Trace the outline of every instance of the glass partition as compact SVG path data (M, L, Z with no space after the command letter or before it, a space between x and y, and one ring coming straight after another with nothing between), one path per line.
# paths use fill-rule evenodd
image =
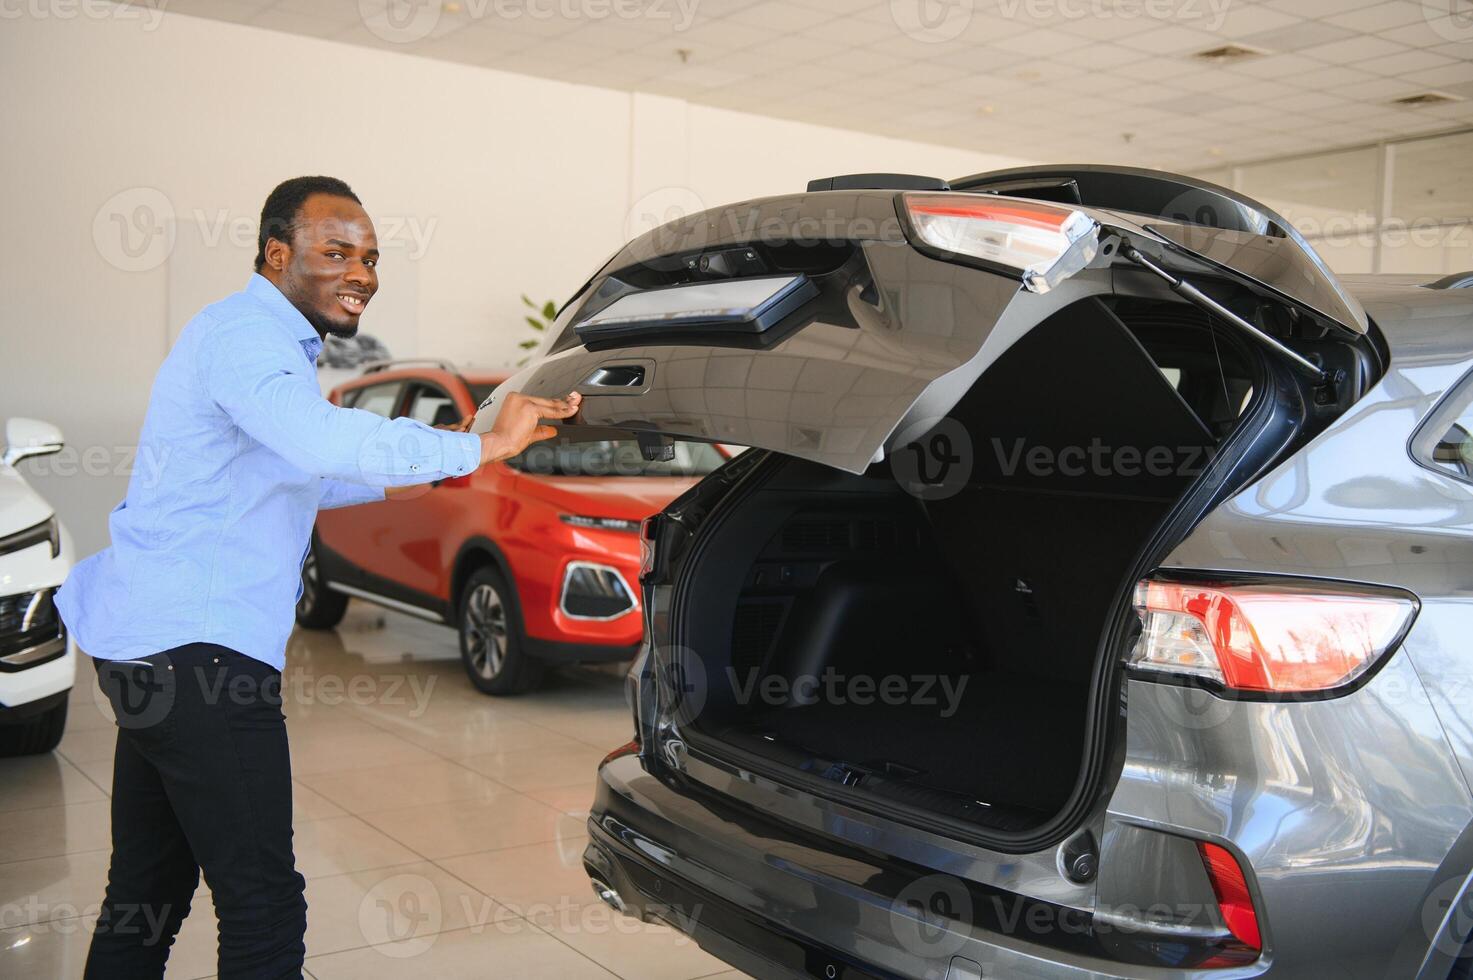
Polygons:
M1428 137L1391 141L1376 145L1297 156L1201 171L1200 178L1230 187L1278 211L1312 243L1333 270L1342 274L1389 272L1436 276L1473 269L1473 130Z

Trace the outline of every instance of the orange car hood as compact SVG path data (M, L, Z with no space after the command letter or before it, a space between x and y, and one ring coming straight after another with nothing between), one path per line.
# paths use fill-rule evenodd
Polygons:
M519 473L518 482L523 492L544 500L570 514L638 520L656 513L681 493L696 483L698 478L690 477L557 477Z

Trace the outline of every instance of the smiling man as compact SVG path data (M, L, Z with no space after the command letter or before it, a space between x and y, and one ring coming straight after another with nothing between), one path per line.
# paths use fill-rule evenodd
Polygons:
M314 366L326 335L350 337L377 289L377 245L372 222L347 184L333 178L304 176L273 189L263 209L256 272L244 290L204 309L187 324L155 378L138 450L166 463L154 473L136 473L110 520L111 546L78 565L56 597L65 622L95 665L118 722L111 805L113 849L107 887L86 967L87 978L159 977L203 871L219 915L219 977L300 977L304 955L304 881L293 865L290 762L281 697L281 671L304 559L317 510L391 497L513 455L556 431L541 420L572 416L579 400L508 396L490 431L476 435L334 406L322 397Z

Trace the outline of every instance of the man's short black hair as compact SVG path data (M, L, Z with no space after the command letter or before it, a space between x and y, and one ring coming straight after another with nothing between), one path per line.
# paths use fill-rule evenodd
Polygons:
M255 261L255 269L258 273L265 265L265 252L268 239L272 238L291 244L293 240L297 218L305 201L313 194L325 194L348 198L361 205L361 201L346 182L336 178L324 176L305 176L286 180L275 187L268 196L262 210L258 238L258 251Z

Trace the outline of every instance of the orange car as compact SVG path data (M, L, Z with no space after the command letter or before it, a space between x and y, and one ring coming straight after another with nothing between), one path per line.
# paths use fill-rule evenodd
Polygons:
M674 461L647 462L634 441L536 445L520 456L441 483L419 498L367 504L320 513L304 568L296 621L305 628L330 629L342 619L349 596L457 627L464 666L474 686L487 694L510 694L532 689L548 665L632 659L643 637L639 596L640 523L725 460L724 451L702 443L678 442ZM390 417L407 416L435 426L456 421L474 412L507 373L458 371L444 362L377 363L330 393L333 402Z

